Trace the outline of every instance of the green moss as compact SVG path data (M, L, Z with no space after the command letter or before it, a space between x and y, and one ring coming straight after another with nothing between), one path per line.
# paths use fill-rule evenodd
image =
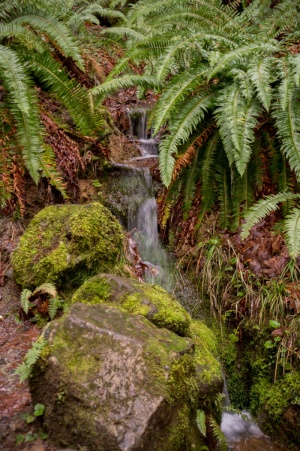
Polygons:
M189 442L189 438L191 434L191 409L188 404L184 404L178 412L177 420L171 429L169 436L167 440L162 449L162 451L176 451L191 450L191 444L186 442Z
M144 316L154 324L160 328L164 327L182 336L189 336L190 332L189 327L191 320L189 315L176 299L159 286L155 286L145 283L141 283L135 280L120 277L111 275L97 275L86 282L76 291L72 299L71 303L80 302L91 304L97 303L110 305L114 304L115 307L132 314L139 314Z
M220 363L217 359L218 355L218 343L213 331L200 321L193 320L190 325L190 334L195 344L195 363L200 371L199 372L199 378L202 383L210 383L218 378L222 380L222 376Z
M90 305L101 304L109 303L111 296L111 287L108 281L102 278L96 277L91 278L85 282L74 294L72 298L71 303L79 302Z
M49 206L37 214L31 222L21 240L19 246L12 256L12 261L17 282L24 287L35 287L47 281L56 283L59 287L63 287L66 282L78 277L78 272L81 272L81 278L100 271L113 271L124 237L120 224L104 206L98 203L83 205L63 205Z

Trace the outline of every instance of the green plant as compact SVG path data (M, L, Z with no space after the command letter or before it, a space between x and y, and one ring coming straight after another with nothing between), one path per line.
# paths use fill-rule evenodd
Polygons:
M66 107L79 131L84 135L97 136L107 129L104 110L93 105L87 89L70 76L68 64L76 68L77 72L84 72L84 64L78 39L74 37L74 31L71 26L73 17L77 24L80 16L82 25L87 18L84 11L76 11L69 5L54 0L47 2L42 0L14 1L10 3L0 0L0 78L1 82L0 99L0 115L1 119L0 134L1 143L0 154L0 171L3 175L0 181L0 208L4 208L15 195L19 202L21 213L24 213L24 173L26 168L36 184L40 177L45 177L66 196L65 187L62 177L56 167L54 150L45 141L45 130L41 123L39 92L50 92Z
M19 376L21 382L27 379L31 376L33 367L37 361L40 357L47 343L41 335L37 340L37 341L33 343L31 349L28 350L24 358L23 362L19 365L15 371L15 374ZM38 410L39 413L42 410Z
M220 0L197 0L193 2L171 0L162 4L158 1L142 0L128 11L126 24L103 31L111 36L126 35L128 51L101 87L94 88L94 94L107 95L113 89L121 89L134 82L141 92L156 83L160 96L153 110L152 123L155 133L163 132L160 147L160 168L162 180L169 187L165 204L174 206L183 196L184 215L191 208L195 195L200 193L199 220L216 204L220 209L219 221L222 227L238 227L242 215L263 192L263 180L270 179L275 192L291 191L290 197L285 199L284 211L286 215L291 200L298 198L293 193L300 179L299 75L300 60L298 50L300 6L291 0L281 0L274 4L268 0L253 0L247 7L239 2L231 2L227 6ZM295 243L299 237L298 213L297 209L287 219L285 232L292 258L299 254L300 245ZM143 66L143 76L130 76L129 65L141 62ZM125 74L118 78L112 78L119 74Z
M58 295L57 291L54 285L50 283L45 283L40 285L33 291L27 289L23 289L21 295L21 306L25 314L28 315L29 313L33 315L34 320L49 316L50 320L54 319L56 315L58 310L64 308L64 300L60 299Z

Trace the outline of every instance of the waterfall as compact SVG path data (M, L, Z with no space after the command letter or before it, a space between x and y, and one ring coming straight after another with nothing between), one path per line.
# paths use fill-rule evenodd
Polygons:
M138 246L139 252L143 261L146 262L149 269L146 273L146 280L151 283L155 283L159 284L170 291L172 287L172 283L170 258L160 242L158 230L157 211L157 206L153 189L152 176L148 167L137 168L132 164L138 160L158 158L158 148L159 140L152 137L152 131L147 129L147 125L149 109L140 107L127 110L130 126L130 137L138 146L141 153L141 157L134 158L123 165L117 165L122 171L122 189L128 213L125 226Z
M222 416L221 429L226 437L229 448L230 451L283 451L283 448L279 445L271 441L271 439L263 433L247 411L235 412L232 409L230 412L230 399L227 387L226 379L224 376L224 384L223 388L224 402L223 401L224 408Z

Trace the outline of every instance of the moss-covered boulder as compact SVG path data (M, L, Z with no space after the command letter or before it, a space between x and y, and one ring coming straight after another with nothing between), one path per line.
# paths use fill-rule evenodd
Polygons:
M189 451L200 448L200 438L195 426L198 387L194 359L194 345L190 339L181 337L165 329L159 329L142 316L138 315L133 316L119 310L103 305L86 305L77 303L73 305L65 316L49 325L45 332L45 337L48 341L49 353L39 360L34 369L30 384L34 403L41 403L45 405L45 424L54 443L63 447L85 447L92 451L154 451Z
M154 324L159 327L164 327L182 336L190 336L190 329L191 317L173 296L168 293L161 287L139 282L133 279L126 278L111 274L99 274L88 280L75 292L72 299L71 303L80 302L91 305L96 304L106 304L120 309L134 315L139 314L144 316Z
M103 271L109 272L113 269L124 238L121 226L109 210L99 203L93 203L85 205L58 205L46 207L34 217L20 241L19 246L13 254L12 259L16 281L24 287L35 287L45 282L52 282L61 286L66 280L78 286L83 279L88 275Z

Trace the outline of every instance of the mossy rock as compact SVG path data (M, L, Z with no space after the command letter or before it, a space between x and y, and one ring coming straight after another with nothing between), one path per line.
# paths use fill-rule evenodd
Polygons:
M212 397L218 393L222 392L223 386L223 377L220 363L218 359L219 352L218 347L218 342L213 331L200 321L196 320L193 320L190 325L189 332L190 330L190 335L195 345L195 362L198 379L199 389L199 396L203 398Z
M180 337L168 330L158 328L141 315L130 315L117 309L102 305L86 305L77 303L71 306L70 311L60 319L51 323L44 333L51 351L44 361L38 360L29 382L34 403L41 403L46 406L44 420L51 439L59 446L68 447L86 447L91 451L134 451L138 450L151 451L155 449L162 451L190 451L195 448L200 436L195 437L195 422L197 391L197 381L194 362L194 346L189 338Z
M99 203L94 203L83 205L58 205L46 207L35 216L29 225L12 257L14 271L17 282L24 287L28 288L35 287L45 282L51 282L61 287L67 283L78 287L86 277L101 271L112 271L116 264L117 258L121 248L124 236L121 226L109 210Z
M79 302L92 305L95 304L106 304L120 309L134 315L140 314L144 316L154 324L159 327L164 327L176 333L181 336L190 336L190 332L189 327L192 319L189 315L176 299L160 287L111 274L99 274L85 282L74 294L71 303Z

